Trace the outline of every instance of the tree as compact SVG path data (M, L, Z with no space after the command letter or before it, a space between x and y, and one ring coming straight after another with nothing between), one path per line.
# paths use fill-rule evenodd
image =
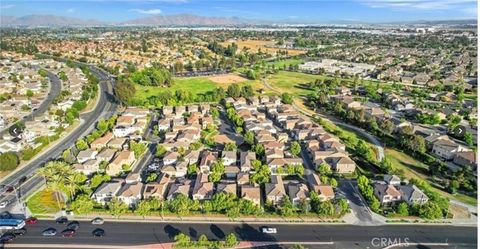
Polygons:
M129 147L130 150L134 152L135 158L137 159L144 153L147 148L145 144L140 142L135 142L134 140L130 140Z
M19 159L17 155L13 152L7 152L0 154L0 171L4 171L11 170L15 169L19 164Z
M255 136L253 132L251 131L247 131L244 136L244 140L247 144L252 145L255 143Z
M285 195L284 197L283 195L282 203L280 209L279 208L280 215L285 216L292 216L294 213L295 208L289 197Z
M474 140L473 142L473 137L472 133L468 132L467 131L464 135L464 140L467 144L467 145L471 147L472 145L473 147Z
M329 182L332 187L332 188L336 188L338 185L338 184L335 178L330 178L330 181Z
M128 210L128 206L124 203L119 200L115 197L110 200L110 201L107 205L109 212L112 216L116 216L117 217L121 215L126 213Z
M282 93L281 98L281 99L284 104L291 104L293 103L293 99L291 95L288 93Z
M290 150L291 154L295 155L293 156L297 156L299 155L301 151L301 147L299 143L296 141L295 141L291 143Z
M152 211L158 210L160 208L161 204L160 200L155 198L150 199L142 200L138 203L138 204L135 210L135 214L136 213L139 215L144 216L148 215L152 213Z
M210 175L208 177L210 182L218 183L221 179L222 174L223 175L225 171L225 167L222 160L220 159L219 159L212 164Z
M226 143L224 147L224 150L229 151L235 151L237 148L236 144L232 142L228 143Z
M430 219L439 219L443 217L443 214L441 209L438 205L438 204L431 201L428 202L420 207L419 210L419 215L421 218Z
M175 235L174 240L176 245L178 245L180 247L185 247L189 245L191 240L191 238L187 235L183 233L178 233L180 234Z
M231 97L235 98L240 97L241 93L240 87L236 84L232 84L228 86L227 90L227 94L230 98Z
M190 164L189 166L188 164L187 173L187 174L191 176L192 175L196 174L198 169L198 166L195 164Z
M228 247L233 247L237 245L238 243L237 236L236 238L235 234L231 233L227 235L225 239L225 245Z
M77 149L83 151L81 150L86 150L88 147L88 145L84 139L80 139L76 141L76 145Z
M316 169L319 174L324 175L330 175L331 173L331 168L329 164L328 166L328 164L324 162L320 164L317 168L318 169Z
M131 101L135 95L136 91L135 86L127 79L121 79L116 82L114 90L115 94L120 101L125 105Z
M409 208L407 203L405 202L401 202L398 206L396 211L397 213L398 214L402 216L408 216L409 214Z
M34 94L32 90L28 89L26 93L27 97L31 98L31 96L32 98Z
M96 173L91 177L90 182L90 187L93 191L95 189L103 183L106 182L110 181L111 177L109 175L100 173Z
M76 215L81 214L88 214L92 212L94 208L95 204L95 201L87 195L83 194L76 197L75 200L70 203L69 207Z
M158 176L155 172L153 172L149 174L148 175L145 180L147 182L145 183L153 182L157 180Z
M342 213L344 213L348 212L349 208L349 204L347 200L343 198L337 201L339 202L337 204L340 209L341 214Z
M156 151L155 156L159 157L163 157L164 155L167 151L165 147L161 144L157 144L156 149Z
M180 216L184 216L189 214L190 210L194 210L196 208L195 205L194 201L190 199L186 196L182 194L178 194L174 199L169 201L168 203L168 207L171 212L175 213Z

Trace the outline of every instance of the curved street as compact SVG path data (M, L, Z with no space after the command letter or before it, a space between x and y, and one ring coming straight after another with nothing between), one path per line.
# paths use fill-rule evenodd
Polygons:
M113 88L114 80L104 71L90 65L91 72L95 74L100 79L100 93L97 104L93 110L87 113L82 114L80 124L73 131L62 138L53 145L31 160L27 164L16 170L6 177L1 180L0 183L2 185L17 186L17 191L19 196L25 196L42 185L43 184L43 180L35 175L36 170L47 162L60 156L63 151L71 146L76 140L92 131L97 121L101 118L107 118L115 113L117 106L117 102L114 96ZM0 201L15 199L15 193L3 193L0 197ZM28 179L18 187L19 180L24 177Z
M50 106L55 98L60 94L62 86L59 78L53 73L49 71L48 72L48 77L50 81L49 87L49 91L46 96L46 98L42 102L38 108L34 109L31 113L27 115L22 118L23 121L27 121L32 119L36 116L45 112L48 111L49 106ZM10 126L1 131L0 133L8 132L8 129Z

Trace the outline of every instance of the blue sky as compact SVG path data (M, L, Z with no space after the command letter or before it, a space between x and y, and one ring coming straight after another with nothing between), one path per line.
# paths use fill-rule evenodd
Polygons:
M18 0L14 1L2 0L0 4L0 15L6 15L21 16L35 14L49 14L101 20L102 21L123 21L136 18L147 17L154 15L191 14L207 16L217 16L240 17L244 18L304 22L358 21L375 22L426 20L466 19L477 18L477 0L343 0L339 1L331 0L266 0L260 1L218 0L214 1L202 0L88 0L81 1L67 0L42 1L38 0Z

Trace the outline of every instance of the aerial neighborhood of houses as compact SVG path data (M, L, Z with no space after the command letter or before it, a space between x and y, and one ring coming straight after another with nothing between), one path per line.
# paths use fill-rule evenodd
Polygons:
M41 138L52 137L68 126L71 121L63 119L63 114L73 107L74 102L82 100L83 87L89 82L80 68L70 68L64 63L55 61L51 59L36 59L31 56L23 56L19 54L2 51L2 59L0 63L0 97L0 128L2 137L0 141L0 152L18 152L35 150L43 144ZM18 122L22 123L17 128L23 131L17 134L9 132L9 127ZM48 76L48 71L53 74L56 79L52 83L52 76ZM30 153L25 157L30 158Z
M244 138L232 132L231 121L224 116L225 109L222 105L196 104L185 106L163 106L157 125L158 129L163 136L163 141L157 145L163 152L159 158L144 166L143 172L149 174L153 172L159 175L154 182L142 183L138 171L132 172L121 178L115 178L130 170L124 165L134 165L138 160L128 148L128 140L141 140L138 135L145 127L145 110L134 108L128 108L118 118L112 132L108 132L90 143L90 148L80 151L77 155L77 163L73 166L78 170L89 175L101 169L102 161L108 162L104 171L113 177L111 181L103 183L92 195L97 202L104 203L115 196L133 208L141 199L156 198L163 200L171 200L180 194L199 201L211 199L216 192L230 193L259 205L268 202L274 205L279 205L284 197L289 197L295 206L308 199L311 191L316 192L322 201L335 199L335 191L329 184L321 181L317 173L306 169L307 165L314 167L325 163L335 172L342 174L350 174L355 171L356 166L340 141L294 109L289 105L282 104L279 97L263 97L255 96L248 98L226 98L223 103L230 110L234 110L244 122L243 127L254 134L255 143L264 148L264 152L259 154L245 149ZM253 180L260 169L252 164L265 164L268 169L266 185ZM287 150L295 140L307 149L300 155L294 155ZM223 169L218 178L211 177L217 173L217 164L222 164ZM281 178L288 175L299 175L286 181ZM221 117L212 114L212 109L220 110ZM189 169L194 166L193 174Z

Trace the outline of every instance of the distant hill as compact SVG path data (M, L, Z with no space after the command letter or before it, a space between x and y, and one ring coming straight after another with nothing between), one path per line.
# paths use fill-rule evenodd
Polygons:
M7 16L0 16L0 24L3 26L84 26L103 25L104 23L100 21L92 19L84 19L69 17L50 15L30 15L26 16L19 17Z
M185 14L180 14L176 15L159 15L145 18L141 18L127 21L120 24L127 25L141 25L164 26L227 26L247 24L251 23L251 21L234 17L210 17L193 15Z
M309 21L281 20L272 21L247 19L235 17L216 17L202 16L187 14L178 14L176 15L157 15L120 22L104 22L93 19L85 19L70 17L51 15L29 15L20 17L8 16L0 16L0 26L27 26L31 27L40 26L178 26L230 26L253 25L277 25L288 24L292 25L299 24L316 24L316 22ZM377 23L348 20L326 21L318 24L369 24L373 25L392 24L403 24L448 25L469 25L476 24L476 20L449 20L427 21L423 20L403 22Z

